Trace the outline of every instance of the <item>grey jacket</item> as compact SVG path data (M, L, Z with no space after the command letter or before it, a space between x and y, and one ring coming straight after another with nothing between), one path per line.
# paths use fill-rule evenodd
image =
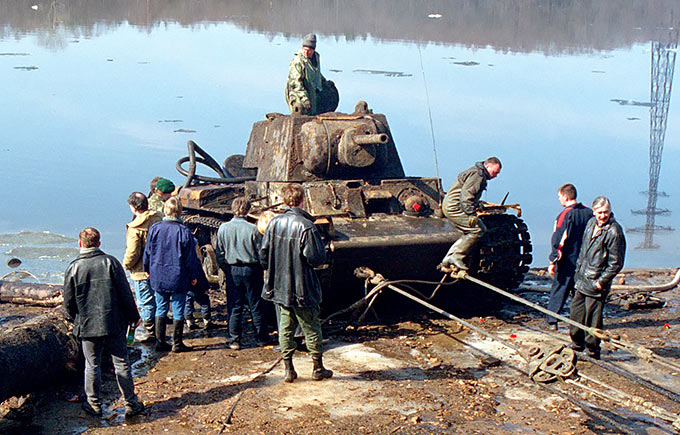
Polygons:
M64 308L75 322L74 335L80 338L89 338L120 335L124 331L128 324L136 322L139 318L138 311L122 266L114 256L106 254L98 248L81 249L81 254L70 264L66 271L63 290Z
M319 266L326 261L325 246L318 231L313 222L312 217L300 208L293 207L271 220L264 235L260 255L262 267L267 270L263 291L262 298L288 307L309 307L318 306L322 300L320 283L314 267Z
M235 216L229 221L220 225L217 236L216 258L221 268L225 269L230 265L260 264L259 253L262 237L257 228L257 226L249 222L243 217Z
M595 297L602 297L606 296L616 275L623 267L625 256L626 242L623 230L612 214L608 223L601 227L597 226L597 219L594 217L589 220L584 233L580 253L576 264L575 283L576 290L588 296ZM601 290L596 287L597 282L602 286Z
M477 162L474 166L460 173L454 183L445 196L442 206L442 211L446 217L474 216L480 207L479 201L483 192L487 186L487 180L490 179L490 175L484 166L483 162Z

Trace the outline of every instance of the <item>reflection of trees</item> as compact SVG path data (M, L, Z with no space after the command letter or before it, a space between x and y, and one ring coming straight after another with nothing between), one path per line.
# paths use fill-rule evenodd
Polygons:
M278 34L296 38L310 31L328 35L341 35L350 40L372 37L384 40L401 40L464 45L472 47L491 47L501 51L560 53L607 50L649 40L657 27L668 20L677 0L523 0L509 1L487 0L277 0L224 1L220 0L72 0L46 1L31 2L9 1L0 2L0 36L18 36L30 32L66 28L77 34L85 35L106 30L126 22L149 30L163 22L175 22L188 27L204 22L229 22L248 30L266 34ZM442 14L440 19L427 18L430 13ZM36 12L29 7L32 3L40 5Z

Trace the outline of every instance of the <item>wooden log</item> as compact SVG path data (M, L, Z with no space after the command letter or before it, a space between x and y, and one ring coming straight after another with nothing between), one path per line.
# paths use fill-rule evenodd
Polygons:
M57 284L23 283L24 282L6 281L0 280L0 302L41 306L48 307L55 307L60 305L63 301L62 286Z
M0 402L14 396L21 395L47 387L61 381L68 370L73 370L78 354L78 343L71 333L72 326L61 311L56 311L36 317L19 325L11 327L0 333Z

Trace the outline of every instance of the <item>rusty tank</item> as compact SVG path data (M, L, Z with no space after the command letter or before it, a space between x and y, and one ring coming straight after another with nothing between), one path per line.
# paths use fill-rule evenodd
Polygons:
M220 224L232 218L231 200L245 194L253 204L249 218L254 221L266 210L282 210L281 188L288 183L301 183L305 190L304 209L314 217L327 247L328 263L318 269L324 288L324 308L343 307L364 295L363 282L353 276L355 267L366 266L393 279L439 280L442 274L436 270L447 249L461 236L442 215L440 205L444 194L439 177L406 177L385 115L371 112L365 102L359 102L352 114L332 112L316 116L267 114L265 120L254 123L244 155L229 156L222 166L192 141L188 142L189 155L177 161L177 170L187 178L178 195L184 207L184 221L195 232L204 256L204 265L212 281L217 283L220 272L213 257L216 235ZM532 259L530 239L526 224L517 216L507 213L508 206L491 207L481 218L489 229L471 257L470 271L480 278L507 288L516 288L523 278ZM196 175L197 164L209 166L218 175L213 177Z

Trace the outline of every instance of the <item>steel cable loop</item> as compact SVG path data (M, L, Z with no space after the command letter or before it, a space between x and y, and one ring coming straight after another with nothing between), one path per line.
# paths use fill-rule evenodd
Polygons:
M471 276L465 272L456 277L463 278L496 292L513 300L542 312L580 329L604 341L610 342L613 346L625 349L639 357L676 369L680 368L676 363L667 359L640 345L622 340L619 336L594 327L588 327L559 314L555 313L529 301Z

